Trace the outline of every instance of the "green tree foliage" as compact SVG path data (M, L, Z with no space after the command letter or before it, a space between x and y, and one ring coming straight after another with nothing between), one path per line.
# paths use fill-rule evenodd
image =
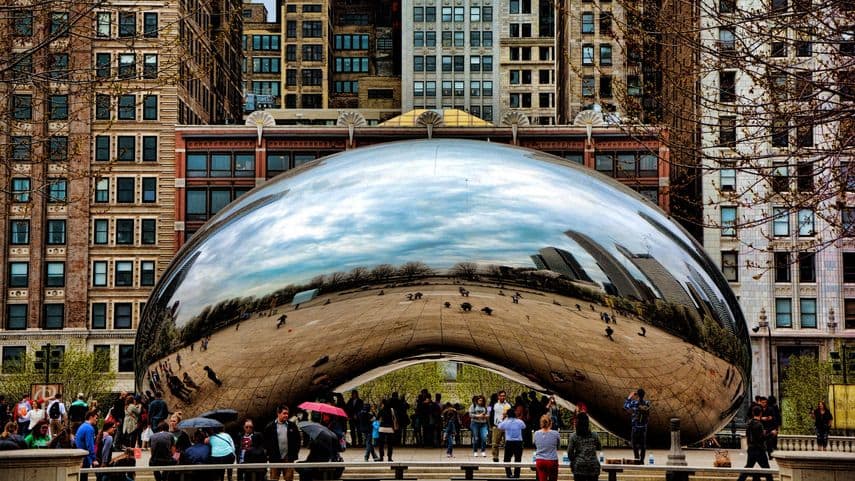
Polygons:
M826 362L819 361L815 356L792 356L785 370L786 377L782 384L782 388L784 399L782 400L783 434L809 434L813 432L813 421L810 414L821 399L827 401L828 390L832 377L831 366Z
M83 344L72 344L66 347L59 369L50 372L49 383L62 383L65 397L68 403L77 393L83 393L86 399L95 399L102 405L110 396L110 392L114 384L116 373L110 369L109 359L87 350ZM15 398L25 393L29 393L33 383L43 383L45 379L44 371L36 371L34 362L36 357L31 354L42 347L33 345L25 356L8 368L9 373L0 377L0 392Z

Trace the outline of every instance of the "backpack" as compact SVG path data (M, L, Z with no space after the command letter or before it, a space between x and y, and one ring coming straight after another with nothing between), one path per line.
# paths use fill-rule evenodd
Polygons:
M649 423L650 409L650 401L643 400L638 402L638 406L636 410L636 425L641 426L645 426Z
M56 420L61 418L61 414L60 403L59 401L54 401L49 408L48 413L50 419Z

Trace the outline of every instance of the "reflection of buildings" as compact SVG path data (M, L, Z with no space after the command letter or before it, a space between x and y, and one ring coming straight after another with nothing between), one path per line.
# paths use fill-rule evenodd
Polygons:
M546 247L538 251L538 254L530 256L538 269L547 269L561 274L573 280L579 280L589 282L593 282L573 255L569 252L565 250L552 247Z
M264 128L258 145L256 126L234 126L181 128L176 139L176 154L180 159L176 165L176 217L175 248L179 247L212 216L234 199L268 179L320 157L353 148L391 141L426 138L426 130L422 127L369 125L355 128L352 146L348 147L349 135L347 127L286 125ZM598 154L631 156L639 165L642 156L659 153L656 171L638 170L632 175L623 174L616 179L657 203L666 212L670 210L670 197L666 180L669 176L670 151L660 141L668 135L659 128L646 128L628 133L626 128L595 128L588 143L585 127L565 126L538 127L522 126L517 129L516 145L546 152L593 169ZM492 126L470 127L458 124L446 113L442 126L433 127L433 138L459 138L512 144L514 140L513 128ZM212 168L215 162L223 161L222 167Z
M650 282L658 292L661 298L668 302L682 305L693 308L697 307L678 279L657 260L648 254L634 254L622 245L616 244L617 250L623 254Z
M577 231L569 230L564 233L572 239L593 257L604 274L609 278L611 285L605 287L608 293L622 297L626 297L644 301L652 299L652 295L647 287L633 277L631 273L627 270L613 254L595 240L583 233Z

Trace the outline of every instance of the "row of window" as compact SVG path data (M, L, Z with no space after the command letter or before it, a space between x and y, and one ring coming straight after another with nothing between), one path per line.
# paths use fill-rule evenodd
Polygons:
M441 21L446 23L451 22L464 22L466 17L465 12L465 7L461 6L455 7L441 7L440 14ZM469 9L470 12L469 17L470 22L493 22L493 7L489 6L471 6ZM413 7L413 22L437 22L437 7Z
M106 135L96 135L94 141L94 160L98 162L110 162L114 161L123 162L134 162L138 161L147 162L156 162L158 153L158 140L157 136L142 135L143 136L127 135L118 135L114 136Z
M280 51L280 35L252 35L251 38L252 50L257 51ZM243 49L248 51L248 35L243 35Z
M815 224L815 212L811 209L798 209L795 215L795 229L799 237L810 237L816 235ZM791 227L792 217L790 210L782 207L778 208L773 208L772 221L772 232L774 236L789 236ZM721 235L725 237L736 237L737 225L737 206L722 206L720 209L720 219ZM846 213L844 209L844 222Z
M132 38L138 36L138 17L136 12L118 12L117 19L117 27L116 31L119 38ZM95 12L95 33L97 38L111 38L113 35L113 12ZM143 38L158 38L158 13L154 12L143 12L142 17L142 34Z
M92 287L135 287L135 278L134 273L137 261L133 260L96 260L92 262ZM140 260L138 263L139 276L138 287L144 287L153 286L155 282L155 261L151 260ZM113 265L113 270L112 285L110 282L109 275L111 262Z
M795 31L795 40L789 37L786 29L780 29L778 30L772 30L769 53L771 57L783 58L790 56L791 52L797 57L807 58L813 56L813 32L809 29L801 29ZM718 37L717 48L720 53L730 55L734 55L737 47L737 40L735 29L728 27L719 28ZM845 55L851 55L848 51L851 44L851 40L845 39L840 44L840 52Z
M464 97L466 93L466 82L462 81L443 81L439 84L441 87L441 95L444 97ZM470 97L492 97L493 93L493 81L469 81L469 93ZM435 97L437 94L437 88L438 82L434 81L415 81L413 84L414 97Z
M68 180L65 178L51 178L46 180L45 184L38 189L38 192L46 193L48 202L53 203L63 203L68 201ZM33 193L37 192L33 187L30 177L15 177L11 179L11 185L12 201L18 203L26 203L31 200Z
M595 34L595 13L590 11L581 13L581 34ZM613 33L612 28L612 24L613 16L612 12L606 11L601 11L599 19L599 31L600 35L610 35Z
M141 120L158 120L158 96L148 94L140 96L132 94L120 95L116 97L106 94L96 94L95 99L95 120L126 120L135 121L141 118ZM115 118L113 115L115 105ZM138 97L142 100L138 102Z
M17 161L29 161L34 160L33 153L33 140L32 136L14 136L10 136L9 153L11 159ZM47 159L51 161L66 161L68 157L68 136L51 136L47 142Z
M255 154L252 152L193 152L187 153L186 168L186 177L255 177Z
M613 62L612 49L612 44L599 44L599 66L611 66ZM581 52L582 54L582 66L591 66L595 65L595 44L583 44Z
M368 57L336 57L335 59L334 66L335 72L340 73L369 73L369 61Z
M186 221L204 221L212 217L223 208L236 199L252 189L250 187L214 187L210 188L188 188L186 191Z
M464 55L444 55L440 57L441 61L441 71L446 72L466 72L466 63ZM493 72L493 57L489 55L480 56L476 55L472 55L469 59L469 72ZM436 56L425 56L423 64L425 71L435 71ZM419 72L418 68L422 66L422 63L417 63L414 57L414 70ZM433 66L432 70L428 68Z
M792 141L796 147L805 148L814 146L814 130L813 117L800 117L793 119L782 117L773 119L768 130L772 147L788 147ZM737 116L720 116L718 120L718 142L720 146L729 147L735 147L738 140L737 121Z
M369 34L338 34L334 36L334 46L335 50L369 50Z
M538 105L534 106L532 102L533 97L532 93L524 92L526 93L508 93L508 104L510 108L550 108L554 107L554 93L550 92L542 92L538 94Z
M277 57L254 57L252 60L252 69L253 73L281 73L281 59Z
M469 31L469 47L493 47L493 33L490 31ZM413 47L436 47L437 43L437 32L433 31L413 31ZM459 32L441 31L442 46L447 47L465 47L465 32Z
M62 120L68 120L69 116L69 96L64 94L48 95L46 99L47 120L55 121ZM10 108L13 120L24 121L32 120L33 116L33 96L29 94L12 94L10 101L11 103Z
M113 54L109 52L95 52L95 77L101 79L109 79L116 76L120 79L134 79L138 78L149 79L158 79L159 62L157 53L145 53L139 54L128 52L116 54L116 68L113 67ZM138 56L142 58L142 73L138 69Z
M39 73L50 79L60 81L69 79L69 54L62 52L51 52L44 56L44 71ZM13 61L11 68L12 78L20 83L31 82L34 71L33 57L31 53L12 54Z
M128 246L139 245L137 246L155 245L157 241L157 220L150 218L134 219L136 218L125 218L111 219L97 218L93 220L92 229L92 245ZM111 237L111 228L114 230ZM139 231L139 237L136 235Z
M25 357L27 346L3 346L2 351L2 374L18 372L24 368L18 363ZM94 345L93 350L95 357L94 368L96 372L108 372L110 369L111 349L111 345ZM134 372L134 345L124 345L118 345L118 372ZM52 349L57 349L64 353L64 346L52 346ZM23 303L24 310L27 306Z
M302 61L323 61L324 55L323 45L313 44L304 44L302 47ZM286 45L286 61L297 61L297 45L293 44Z
M440 108L447 109L453 108L466 111L476 117L489 121L493 121L493 109L492 105L484 105L470 104L468 108L463 105L463 97L454 98L454 103L444 102ZM437 109L437 105L429 103L416 103L413 108L422 109L433 110ZM415 99L418 100L428 101L435 100L430 97L426 97L423 99ZM446 101L450 99L442 99Z
M323 81L323 69L305 69L300 69L300 75L303 86L321 86ZM285 79L286 86L297 86L297 69L287 69ZM347 67L353 68L349 62ZM367 67L367 61L366 63L366 69Z
M67 232L66 223L66 219L50 219L46 221L45 243L49 245L62 245L66 244ZM10 245L28 245L30 242L30 221L25 219L12 219L10 222Z
M359 93L359 81L334 81L334 93ZM371 91L369 90L369 96Z
M8 276L9 274L8 287L13 288L29 288L30 275L29 262L23 261L11 261L9 264ZM65 287L65 261L50 261L44 263L45 268L44 275L44 287L53 288Z
M658 158L656 154L648 153L620 152L613 153L597 153L595 156L595 169L599 172L613 177L622 178L647 177L658 177Z
M301 22L302 36L304 38L318 38L323 37L323 22L315 20L305 20ZM291 20L286 21L286 38L297 38L297 21Z
M112 179L108 176L94 179L94 203L111 203L111 194L114 203L122 204L145 203L157 203L157 177L143 177L139 179L140 186L139 190L140 194L139 200L137 197L137 177L116 177ZM115 191L111 193L111 180L115 187Z

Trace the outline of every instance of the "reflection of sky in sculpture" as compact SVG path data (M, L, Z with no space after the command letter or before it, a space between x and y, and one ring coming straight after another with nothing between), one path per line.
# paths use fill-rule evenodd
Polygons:
M398 266L408 261L421 261L436 269L444 269L462 261L535 268L530 256L545 246L570 250L595 282L602 283L607 279L592 257L564 234L568 229L585 233L614 255L617 260L638 279L649 285L646 279L615 247L616 239L632 253L650 254L683 282L687 281L686 254L643 217L655 218L668 225L661 211L617 183L571 163L553 163L550 157L488 143L446 140L385 144L371 148L363 148L324 160L300 172L279 178L226 208L203 229L191 243L200 254L168 304L181 300L177 323L182 326L210 302L235 297L262 296L289 284L302 284L319 275L388 263ZM218 230L216 224L240 207L266 194L288 191L283 196L260 209L253 210L231 220L229 226ZM672 236L687 237L683 232L670 227Z

